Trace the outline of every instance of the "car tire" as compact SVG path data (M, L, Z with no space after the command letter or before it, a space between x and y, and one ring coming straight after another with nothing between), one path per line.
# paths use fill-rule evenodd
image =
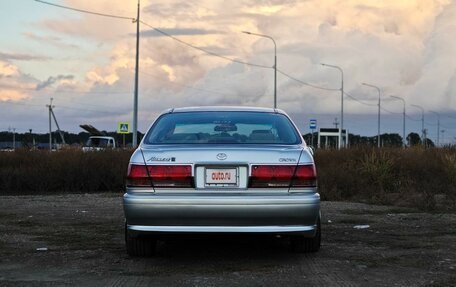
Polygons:
M318 219L317 224L317 230L315 236L310 238L302 236L303 235L298 236L294 236L290 238L290 242L292 251L298 253L308 253L315 252L319 251L321 243L321 228L320 219Z
M156 247L156 239L148 237L133 237L128 231L128 230L125 224L125 239L126 249L129 256L140 257L149 257L154 255Z

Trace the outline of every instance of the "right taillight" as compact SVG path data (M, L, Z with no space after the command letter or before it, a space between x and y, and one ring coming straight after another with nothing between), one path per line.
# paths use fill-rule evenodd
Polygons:
M263 188L296 187L315 187L317 178L315 166L313 164L309 165L300 165L296 166L290 165L253 165L249 185L252 188Z
M131 164L129 167L127 179L127 186L132 187L147 187L170 188L180 188L193 187L193 181L191 165L137 165Z

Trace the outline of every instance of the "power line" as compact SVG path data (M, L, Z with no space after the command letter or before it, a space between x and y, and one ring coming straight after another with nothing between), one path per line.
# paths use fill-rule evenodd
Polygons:
M201 51L210 55L225 59L234 62L246 65L258 67L263 68L274 68L269 66L251 63L243 61L238 60L218 54L196 46L186 42L170 34L165 32L162 30L152 26L145 22L140 19L140 23L151 28L157 32L166 36L185 45L190 47ZM135 23L136 19L132 17L119 16L119 15L101 13L72 7L61 5L56 4L40 0L33 0L40 3L57 7L74 11L95 15L120 19L126 19L131 20Z
M110 14L95 12L87 10L80 9L72 7L61 5L44 1L40 0L33 0L35 1L44 4L56 7L74 11L100 16L113 18L120 19L132 20L134 23L136 20L136 19L132 17L128 17Z
M221 92L208 90L206 89L199 88L190 86L183 84L170 81L168 83L179 86L182 86L187 88L201 91L209 93L217 94L225 96L233 96L233 94L226 94ZM151 74L141 71L140 72L140 73L157 79L159 78Z
M251 66L262 68L272 69L274 67L252 63L247 62L235 59L218 54L207 50L184 41L164 31L152 26L141 20L140 23L141 23L157 32L170 38L182 44L187 46L198 50L210 55L224 59L233 62L246 65Z
M343 93L351 99L361 104L368 106L377 106L377 104L370 104L362 101L358 99L346 92Z
M381 111L382 110L388 113L393 114L397 114L400 115L398 114L402 115L404 113L400 112L393 112L384 108L385 107L381 107Z
M451 127L447 127L447 126L441 124L440 126L446 129L456 129L456 126Z
M98 92L90 91L85 92L85 91L62 90L57 90L54 88L52 92L57 94L95 94L93 95L100 94L131 94L131 91L127 92L120 92L102 91ZM24 91L39 92L44 92L41 90L36 90L36 88L26 88L20 87L4 86L0 85L0 89L1 88L11 89Z
M327 88L311 84L298 79L278 69L277 68L277 72L278 72L284 76L289 78L304 85L318 89L330 91L337 91L341 89Z
M152 26L143 21L139 21L141 23L157 32L170 38L182 44L187 46L198 50L210 55L224 59L233 62L250 66L262 68L266 68L268 69L273 67L242 61L238 60L218 54L196 46L180 39L155 27ZM278 72L287 77L304 85L319 89L331 91L336 91L340 89L327 88L314 85L300 80L278 69L277 70Z
M272 69L273 67L248 62L235 59L215 53L200 47L194 45L184 41L158 28L152 26L145 22L141 20L139 22L144 25L163 35L168 37L182 44L210 55L224 59L232 62L255 67L268 69ZM95 15L108 17L122 19L128 19L133 21L137 20L134 18L102 13L85 10L62 5L55 4L40 0L34 0L37 2L61 8L84 13ZM332 91L336 91L340 89L327 88L314 85L300 80L282 71L277 69L278 72L287 77L291 79L304 85L318 89Z
M407 118L413 121L419 122L423 120L420 119L415 119L411 117L408 115L406 115Z
M255 67L268 69L275 68L273 67L247 62L235 59L212 52L205 49L186 42L162 30L152 26L141 20L139 22L144 25L163 35L168 37L182 44L210 55L224 59L232 62ZM56 4L41 0L34 0L35 2L69 10L93 15L106 17L127 20L131 20L132 22L136 22L136 18L97 12ZM311 84L298 79L278 69L277 70L279 73L288 78L302 84L313 88L330 91L337 91L340 89L327 88ZM205 92L219 94L227 96L227 94L222 93L189 86L182 84L171 82L170 83ZM365 103L349 94L344 92L345 95L361 104L369 106L378 106L375 104ZM59 91L65 93L76 93L97 94L97 92L82 92L70 91L72 92ZM6 102L6 103L20 105L35 106L31 104L27 104ZM392 112L382 107L381 109L392 114L401 114L399 113ZM114 92L98 92L99 95L105 93L110 94L114 94ZM75 108L60 106L63 108L78 110L83 110ZM38 91L35 89L31 89L21 88L24 90ZM83 109L86 111L103 112L101 111ZM412 118L407 116L410 120L419 121ZM447 117L454 118L451 115ZM118 93L121 94L128 94L126 93ZM141 73L148 74L143 72Z
M34 104L30 104L15 102L6 101L2 101L1 104L19 105L26 106L31 106L42 107L43 105Z
M59 104L59 108L74 110L77 110L91 112L103 113L110 114L114 114L113 112L103 111L99 110L85 109L76 108L64 106L60 106ZM22 103L16 102L4 101L0 103L4 104L17 105L23 106L40 107L40 108L44 106L39 104Z

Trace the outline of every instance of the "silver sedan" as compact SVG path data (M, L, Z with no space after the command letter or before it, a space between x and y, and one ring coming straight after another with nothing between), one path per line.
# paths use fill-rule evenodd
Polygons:
M290 239L291 247L298 252L317 252L320 247L320 196L317 190L317 177L312 152L306 145L295 125L283 111L277 109L234 107L201 107L172 109L165 111L154 122L145 135L140 145L132 155L128 169L126 192L123 199L124 212L126 220L125 235L127 252L133 256L149 256L154 253L156 241L161 235L187 233L259 233L284 235Z

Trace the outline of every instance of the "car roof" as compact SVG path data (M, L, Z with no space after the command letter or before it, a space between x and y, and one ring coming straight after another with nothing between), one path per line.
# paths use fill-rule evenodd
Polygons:
M197 107L184 107L169 109L164 112L165 113L175 113L196 112L225 111L231 111L252 112L275 113L284 113L282 110L270 108L257 107L235 106L201 106Z

